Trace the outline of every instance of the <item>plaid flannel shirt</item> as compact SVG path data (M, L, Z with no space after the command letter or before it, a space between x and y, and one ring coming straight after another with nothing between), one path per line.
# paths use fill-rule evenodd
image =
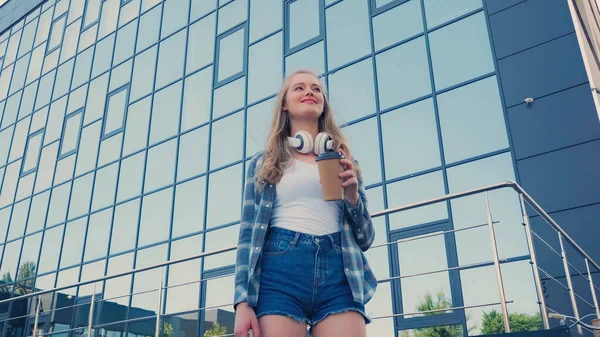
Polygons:
M263 187L260 193L255 188L255 174L262 163L263 153L258 153L249 161L246 175L242 210L241 223L238 241L235 271L235 283L234 308L238 303L246 301L252 307L257 306L261 275L260 260L263 244L268 229L272 206L274 205L276 192L274 184L262 183ZM372 245L375 235L373 225L366 206L366 200L362 180L359 178L359 204L355 207L344 200L343 204L343 224L341 230L341 242L344 270L352 292L354 301L358 303L366 304L374 295L377 285L377 281L363 253Z

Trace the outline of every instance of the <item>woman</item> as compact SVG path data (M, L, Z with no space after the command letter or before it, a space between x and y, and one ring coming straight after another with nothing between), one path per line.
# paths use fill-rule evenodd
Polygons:
M370 247L374 239L374 230L366 205L366 199L357 162L353 159L340 129L335 123L330 106L316 75L308 71L299 71L286 78L278 96L270 135L265 150L252 158L248 164L236 264L234 307L236 311L235 333L237 337L246 336L250 329L255 337L306 336L308 323L313 337L366 336L365 324L369 322L363 307L374 294L377 282L362 252ZM339 161L344 171L338 175L343 179L344 200L324 202L314 150L304 154L291 147L288 138L300 131L309 132L312 142L319 133L326 133L333 141L333 151L339 151L344 157Z

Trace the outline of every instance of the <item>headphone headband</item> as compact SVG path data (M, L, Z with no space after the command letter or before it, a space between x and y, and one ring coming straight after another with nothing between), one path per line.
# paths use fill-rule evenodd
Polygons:
M294 148L301 153L305 154L313 151L317 155L323 153L332 151L334 147L334 142L332 138L327 134L322 132L318 134L313 142L312 136L306 131L298 131L294 137L288 137L288 145Z

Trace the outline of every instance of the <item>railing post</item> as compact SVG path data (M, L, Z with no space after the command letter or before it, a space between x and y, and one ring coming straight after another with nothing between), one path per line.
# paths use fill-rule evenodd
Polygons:
M37 336L37 332L39 319L39 315L41 303L41 296L39 296L38 299L36 306L36 311L34 324L32 333L32 337L36 337Z
M96 294L96 283L94 283L94 286L92 295L90 303L89 317L88 318L87 336L90 337L92 336L92 327L94 315L95 300Z
M484 193L486 204L488 225L493 255L494 263L497 279L500 296L503 317L505 334L510 332L510 326L504 287L500 265L497 244L493 224L489 200L487 190Z
M596 316L599 320L600 318L600 310L593 281L591 272L590 271L589 263L587 258L585 258L586 267L587 271L588 279L590 287L592 297L595 308Z
M534 277L537 290L542 319L544 329L550 329L547 313L541 280L539 273L538 265L535 248L533 242L532 231L528 216L526 210L524 198L522 193L519 193L520 200L523 217L523 223L525 227L526 231L526 235L528 243L531 261L533 268Z
M561 233L558 233L558 235L563 263L566 278L572 305L574 316L578 321L580 318L572 282L570 272L567 256L564 247L563 238ZM578 324L577 327L578 333L582 334L582 330L581 325Z
M155 337L159 337L160 335L160 327L162 311L162 300L164 269L164 267L160 267L160 276L158 292L158 300L156 320L155 333Z

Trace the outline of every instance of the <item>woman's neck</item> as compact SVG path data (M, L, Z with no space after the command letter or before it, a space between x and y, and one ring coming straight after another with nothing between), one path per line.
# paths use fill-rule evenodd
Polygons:
M300 120L302 121L292 121L291 125L290 126L290 136L292 137L299 131L305 131L309 133L310 133L313 138L314 139L319 132L319 130L318 121L304 121Z

